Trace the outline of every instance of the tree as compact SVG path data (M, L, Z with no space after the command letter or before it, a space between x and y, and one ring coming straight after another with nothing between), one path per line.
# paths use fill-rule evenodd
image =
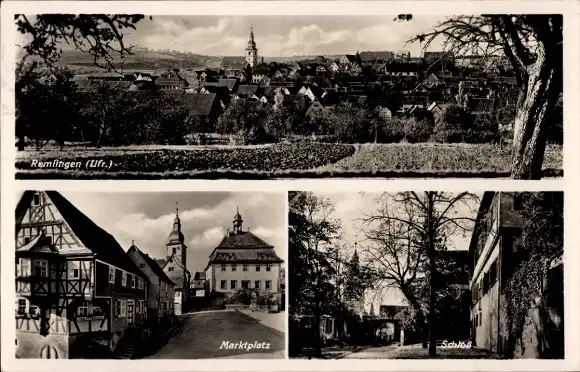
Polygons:
M219 133L226 134L235 134L242 137L245 143L262 143L271 140L264 129L268 115L268 110L262 106L261 102L244 99L240 99L230 104L220 118L216 128Z
M88 53L92 57L94 65L113 71L119 63L114 59L118 57L123 58L127 55L132 54L131 47L124 44L124 30L135 30L135 25L144 18L144 15L134 14L107 15L103 14L46 14L36 15L32 17L20 14L15 16L15 22L19 32L27 36L30 40L22 47L27 57L33 57L39 59L47 67L53 68L59 60L62 53L62 46L67 44L82 52Z
M22 61L17 64L16 73L15 95L16 101L16 134L19 139L18 144L19 151L24 149L24 138L27 137L35 140L38 150L52 140L56 141L63 147L65 140L72 140L75 130L75 126L78 121L78 94L76 84L71 80L72 72L66 68L56 68L50 71L37 69L37 62L27 63Z
M295 314L314 314L314 322L315 352L317 356L321 356L320 319L324 313L334 312L337 306L336 289L331 280L335 275L334 267L328 260L329 256L335 255L333 243L340 235L340 225L332 216L334 208L328 200L307 192L289 192L289 257L290 261L289 274L292 281L290 288L290 313Z
M365 250L369 257L369 266L373 269L376 286L385 289L397 289L404 295L410 305L419 325L422 329L424 348L427 342L426 335L429 330L429 356L436 356L436 341L435 324L438 301L437 296L442 294L437 278L438 272L444 272L444 261L438 259L437 253L445 249L454 235L469 232L474 219L471 213L460 213L461 208L472 209L477 197L466 192L455 194L440 192L403 192L395 194L384 193L376 200L379 206L376 212L363 218L365 226L364 235L368 243Z
M540 179L542 175L542 166L548 133L551 126L550 117L563 88L563 35L562 31L563 19L562 14L528 15L519 15L502 14L498 15L470 15L454 16L442 22L432 30L416 36L410 42L420 41L426 50L435 40L442 38L447 51L457 54L469 53L473 55L474 50L486 57L493 56L505 56L513 68L519 90L519 94L513 132L511 177L515 179ZM397 19L408 21L409 17L405 16Z

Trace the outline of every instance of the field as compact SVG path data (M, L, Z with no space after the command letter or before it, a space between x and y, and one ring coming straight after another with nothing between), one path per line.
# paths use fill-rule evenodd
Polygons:
M52 149L36 151L30 150L18 153L16 161L17 179L41 178L72 179L183 179L191 178L208 179L227 179L318 178L331 177L344 178L361 177L396 178L400 177L415 178L450 177L488 177L509 178L510 152L493 145L441 144L367 144L361 145L306 143L282 143L273 145L248 146L151 146L93 149L82 148L60 150ZM562 146L548 146L543 166L546 177L562 177ZM82 168L62 169L32 167L33 161L50 161L54 159L82 164ZM93 159L104 160L102 167L88 169L84 164Z

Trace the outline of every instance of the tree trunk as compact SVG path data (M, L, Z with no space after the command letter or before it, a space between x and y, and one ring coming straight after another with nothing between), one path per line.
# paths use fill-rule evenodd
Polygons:
M562 80L562 53L561 48L553 48L547 49L539 48L538 57L535 63L530 66L525 96L518 105L518 109L514 124L514 133L511 176L514 179L541 179L543 161L550 123L551 114L561 92Z
M428 249L430 273L429 298L429 313L428 317L429 329L429 356L432 357L436 356L436 338L435 325L436 321L435 317L436 305L436 287L435 275L436 273L434 251L435 249L434 244L435 232L433 224L433 197L430 191L428 195L427 207L428 209L427 213L428 225L427 231L428 235Z
M20 135L18 138L18 148L17 146L18 151L24 151L25 147L25 137L24 135Z

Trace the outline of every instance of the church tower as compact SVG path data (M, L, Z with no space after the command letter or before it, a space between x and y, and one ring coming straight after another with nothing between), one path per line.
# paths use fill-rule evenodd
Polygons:
M348 278L349 278L345 284L345 289L344 298L345 302L350 309L354 311L357 315L362 316L364 313L364 293L365 289L360 277L360 263L356 245L355 242L355 251L349 263L347 271Z
M180 261L186 267L187 247L184 243L184 236L181 230L181 221L180 221L178 208L176 206L176 216L174 220L172 232L170 234L168 238L166 257L167 260L174 254Z
M247 64L253 68L253 67L257 66L258 62L258 49L256 48L256 44L254 40L253 26L251 28L248 43L248 45L246 49L246 56L245 61L246 59Z
M179 315L185 312L188 307L189 291L191 276L187 268L187 247L184 242L185 240L181 228L182 228L178 209L176 206L176 215L174 221L172 230L169 235L166 247L166 258L162 264L163 270L167 275L175 284L175 298L174 302L175 306L175 314Z

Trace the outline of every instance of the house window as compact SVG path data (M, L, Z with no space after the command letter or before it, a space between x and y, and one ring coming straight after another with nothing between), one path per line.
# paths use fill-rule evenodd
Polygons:
M34 305L30 305L29 308L28 313L30 317L38 317L40 313L40 310L38 306Z
M174 271L174 267L169 267L168 270L169 272Z
M236 289L237 281L235 280L231 280L230 284L230 288L232 289Z
M35 275L37 276L44 277L48 277L48 261L44 260L35 260Z
M237 265L233 264L232 263L231 270L232 272L236 272L237 270Z
M26 259L20 258L19 261L19 267L20 271L19 275L25 277L30 276L31 274L31 268L30 263L31 265L30 259Z
M131 288L135 288L136 286L136 277L133 275L131 275Z
M173 249L173 253L174 255L177 251L177 249L175 246Z
M127 304L125 300L121 300L120 309L120 315L121 317L125 317L126 315L126 306Z
M269 271L267 272L271 271L271 264L267 264L266 267L266 271Z
M39 206L40 204L40 195L39 193L35 193L33 197L33 201L32 204L34 206Z
M115 315L116 317L120 316L121 312L121 300L116 300L115 313Z
M259 272L261 268L259 264L257 264L256 267L256 272Z
M83 302L77 309L77 317L88 317L89 315L88 304L87 302Z
M248 266L249 265L245 264L243 266L243 271L248 271Z
M496 282L497 278L497 269L498 263L496 259L492 264L490 268L489 275L489 285L490 287Z
M248 280L242 280L241 284L243 289L245 289L249 288L249 285L250 281Z
M266 290L270 290L272 289L271 286L272 288L271 284L272 284L271 280L266 280L265 283L265 288Z
M71 279L78 279L80 278L80 274L79 263L78 261L69 261L68 264L68 278Z
M24 315L26 314L27 304L27 300L25 299L18 299L18 308L17 310L19 315Z
M260 280L256 280L255 283L254 288L256 289L260 289L260 285L261 281Z
M220 283L220 289L227 289L227 281L225 280L221 280Z
M122 286L127 286L127 274L126 272L122 272Z
M102 316L105 314L100 306L94 306L93 304L92 309L92 316Z
M109 267L109 283L112 283L112 285L115 281L115 268L110 266Z
M327 335L328 334L332 333L332 320L329 318L325 318L324 327L324 331Z
M227 265L223 264L221 266L221 272L225 272L226 270L226 266Z
M24 237L24 244L28 244L30 241L30 237L26 236L28 237Z

